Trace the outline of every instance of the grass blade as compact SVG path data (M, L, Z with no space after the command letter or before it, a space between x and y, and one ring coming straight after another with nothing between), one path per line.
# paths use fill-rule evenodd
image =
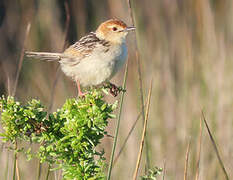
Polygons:
M127 142L128 142L128 140L132 133L136 125L142 114L142 112L140 112L137 117L128 134L126 138L123 143L122 147L120 149L119 153L117 154L115 159L114 160L113 166L114 166L120 156L123 151L125 147Z
M222 160L216 144L214 139L210 130L207 122L203 111L202 112L202 116L206 127L210 138L216 154L221 167L225 176L226 180L229 180L229 177L227 173Z
M108 170L107 180L110 180L112 168L113 166L113 162L115 150L118 136L120 122L122 110L124 97L125 93L126 92L122 91L120 102L120 107L118 116L116 129L114 139L113 148L112 146L112 151L110 159L110 162ZM125 69L125 71L123 83L123 89L125 89L126 85L127 76L128 72L128 61L127 61Z

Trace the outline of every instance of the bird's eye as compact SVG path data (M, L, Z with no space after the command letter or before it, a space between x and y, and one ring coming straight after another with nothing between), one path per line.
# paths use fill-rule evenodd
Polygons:
M112 28L113 31L117 31L117 28L115 27Z

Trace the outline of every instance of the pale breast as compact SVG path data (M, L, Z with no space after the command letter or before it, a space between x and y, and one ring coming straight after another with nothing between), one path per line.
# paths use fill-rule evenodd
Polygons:
M102 83L110 80L119 70L124 64L126 60L127 56L127 48L125 44L125 43L121 45L113 45L109 47L99 46L100 47L94 49L90 55L82 59L79 63L70 65L65 63L61 63L61 66L63 71L66 75L70 76L75 80L79 80L81 85L84 86L98 85Z
M112 78L123 66L124 65L127 58L128 53L126 44L124 44L126 43L122 44L121 48L120 53L117 57L116 55L114 62L115 62L113 71L111 77Z

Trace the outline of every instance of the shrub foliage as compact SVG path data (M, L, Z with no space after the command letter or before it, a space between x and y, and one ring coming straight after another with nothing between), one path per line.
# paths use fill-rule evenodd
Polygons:
M115 117L112 113L116 106L116 104L110 104L103 100L103 95L100 90L93 89L85 97L75 99L75 98L67 100L61 109L59 109L55 112L48 114L45 108L39 100L32 99L25 105L23 105L12 97L5 97L3 95L0 99L1 123L3 128L1 135L3 138L3 142L15 145L16 142L25 142L35 143L39 145L37 149L32 151L30 147L24 146L21 150L28 155L26 156L30 159L35 157L40 159L41 163L46 162L51 165L55 165L63 170L63 179L104 179L105 177L103 170L105 166L104 157L104 151L96 148L100 141L107 133L105 129L108 124L108 119ZM19 151L19 149L14 150Z

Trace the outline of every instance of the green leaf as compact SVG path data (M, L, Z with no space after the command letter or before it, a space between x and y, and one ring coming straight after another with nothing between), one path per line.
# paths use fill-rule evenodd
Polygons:
M33 150L27 146L17 150L15 152L21 153L21 151L26 154L28 159L39 158L40 162L45 162L51 165L55 164L57 167L62 168L64 179L104 179L104 168L105 164L104 159L104 152L95 150L106 133L105 128L107 127L109 118L114 117L112 113L116 107L118 103L110 104L103 99L102 89L91 89L85 97L76 99L75 98L67 99L63 106L57 110L57 111L47 115L46 109L39 100L33 99L27 102L25 106L10 96L6 98L3 95L0 99L0 106L1 116L0 121L4 131L0 135L3 139L3 142L14 144L17 141L28 142L35 144L37 144L37 150L33 145Z

